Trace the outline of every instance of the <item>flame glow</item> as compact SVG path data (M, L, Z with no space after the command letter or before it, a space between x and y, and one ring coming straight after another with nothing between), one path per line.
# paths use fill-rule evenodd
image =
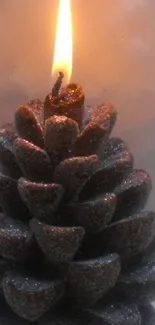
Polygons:
M60 71L64 72L66 81L69 82L72 72L72 24L71 9L71 5L70 0L59 0L59 8L57 25L56 38L55 45L54 58L52 70L52 74L58 73Z

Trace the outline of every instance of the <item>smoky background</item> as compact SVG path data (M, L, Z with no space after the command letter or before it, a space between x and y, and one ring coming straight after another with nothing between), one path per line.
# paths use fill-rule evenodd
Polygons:
M155 0L72 0L74 48L73 71L72 80L81 83L86 93L86 103L93 105L108 100L118 109L118 121L115 128L114 133L123 138L128 144L131 151L135 156L135 166L146 169L152 177L153 189L148 204L151 209L155 209L155 130L155 39L154 35L155 27ZM52 85L51 70L56 28L56 20L58 0L0 0L0 39L1 43L0 58L0 125L13 119L14 112L17 107L29 99L37 97L43 98L51 89Z

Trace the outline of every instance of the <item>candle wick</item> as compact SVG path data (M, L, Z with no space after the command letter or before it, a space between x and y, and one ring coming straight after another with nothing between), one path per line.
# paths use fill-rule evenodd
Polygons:
M52 89L52 96L54 97L58 96L59 91L61 87L62 81L62 80L64 77L64 73L63 72L59 72L59 75Z

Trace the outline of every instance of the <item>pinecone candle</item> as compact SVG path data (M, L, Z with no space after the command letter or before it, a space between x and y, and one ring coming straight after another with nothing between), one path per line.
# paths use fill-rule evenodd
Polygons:
M155 271L154 264L138 264L132 274L132 263L134 256L141 263L139 256L144 254L155 236L155 212L143 211L151 189L151 179L147 172L133 167L133 157L125 143L121 139L110 136L116 120L116 110L109 104L104 104L94 108L86 122L83 118L83 111L84 95L81 87L73 85L63 91L59 98L48 95L44 103L38 100L31 101L16 110L14 125L5 125L0 132L1 165L0 184L0 204L3 212L0 216L0 257L1 289L7 303L16 314L26 320L40 324L93 324L113 324L141 325L141 315L136 305L137 301L137 295L133 293L133 283L136 283L136 292L143 292L146 298L154 295L154 287ZM100 315L94 308L99 300L106 299L106 303ZM117 291L117 302L113 301ZM65 310L60 318L63 305ZM124 267L130 265L129 271ZM150 282L152 290L150 294ZM121 301L125 295L125 301Z

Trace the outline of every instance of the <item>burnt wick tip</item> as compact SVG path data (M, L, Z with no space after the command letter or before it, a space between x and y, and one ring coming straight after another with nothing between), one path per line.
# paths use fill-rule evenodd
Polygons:
M63 72L59 72L59 75L52 89L52 96L54 97L58 96L59 91L62 83L62 79L64 78L64 73Z

